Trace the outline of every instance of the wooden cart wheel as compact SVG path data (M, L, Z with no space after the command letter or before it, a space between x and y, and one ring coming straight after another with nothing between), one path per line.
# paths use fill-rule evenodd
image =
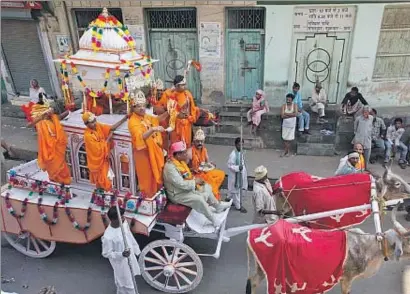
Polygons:
M172 240L158 240L148 244L142 251L139 257L139 262L142 276L147 283L154 288L166 293L185 293L194 290L199 284L203 276L203 265L201 260L194 250L182 243Z
M56 245L56 241L50 241L39 239L35 237L29 232L22 232L18 235L9 233L3 233L3 235L10 245L16 249L16 250L25 255L34 258L43 258L47 257L53 253L55 249Z

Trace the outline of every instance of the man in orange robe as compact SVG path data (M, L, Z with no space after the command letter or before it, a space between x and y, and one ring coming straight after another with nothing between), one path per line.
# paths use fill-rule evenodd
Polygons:
M190 150L189 154L190 162L190 167L195 176L201 178L212 187L212 191L216 199L220 201L220 195L219 190L225 178L225 174L224 171L215 168L211 170L206 171L202 170L205 163L210 163L208 153L206 148L204 145L205 139L205 135L202 129L198 129L194 137L193 145Z
M110 167L109 159L111 146L110 141L113 133L127 118L126 116L111 127L97 122L94 114L87 111L82 114L82 117L84 123L87 127L84 132L84 140L87 158L87 164L90 174L90 182L96 185L96 189L102 189L105 191L110 191L112 187L112 180L114 175Z
M164 160L165 155L163 150L161 133L165 131L163 127L159 126L159 122L165 120L168 115L167 111L159 116L154 116L146 113L147 101L141 92L139 95L131 100L132 109L132 113L129 119L128 124L129 131L131 135L133 148L133 158L134 158L136 174L138 179L138 185L140 190L146 197L150 197L156 194L156 193L163 184L162 175L163 168L165 163Z
M186 89L186 81L184 77L180 75L177 75L174 80L174 87L165 91L162 95L155 108L155 111L160 114L166 111L171 111L168 107L169 100L174 100L176 103L176 109L178 113L175 124L175 128L172 132L170 137L171 141L170 144L180 141L186 142L187 147L191 147L192 137L192 125L197 121L197 113L199 110L196 106L192 95L190 91ZM163 123L162 126L168 128L169 126L169 121L166 126Z
M47 101L42 104L35 104L32 109L32 121L29 126L35 125L38 135L38 165L42 170L47 172L50 181L66 185L71 184L71 176L69 168L65 160L66 149L68 140L66 135L60 122L60 120L65 118L69 114L68 110L60 115L56 115Z

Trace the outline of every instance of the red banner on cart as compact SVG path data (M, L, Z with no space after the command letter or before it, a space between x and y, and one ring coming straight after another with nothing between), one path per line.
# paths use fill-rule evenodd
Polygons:
M284 194L292 208L295 216L316 213L369 204L371 195L371 176L368 174L353 174L320 179L304 172L294 172L281 177L275 185L275 189L282 187ZM370 214L370 210L364 210L359 212L347 213L320 219L305 224L311 228L327 229L341 228L362 223Z
M310 294L323 293L334 287L338 282L343 273L343 267L347 253L346 234L344 231L331 231L316 230L290 223L280 220L273 225L263 228L251 230L248 234L248 245L251 249L259 265L265 274L267 282L268 294L287 293L297 293Z

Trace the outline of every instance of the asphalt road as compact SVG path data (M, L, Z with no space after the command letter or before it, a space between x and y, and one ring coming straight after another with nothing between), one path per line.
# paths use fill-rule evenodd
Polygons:
M19 294L36 294L42 288L49 285L55 286L58 294L111 294L115 292L112 269L108 261L101 256L101 244L99 240L86 245L57 244L56 250L50 257L43 259L34 259L27 257L16 251L2 238L1 261L2 279L14 278L14 282L2 284L2 290L9 292L15 292ZM211 293L220 294L232 294L245 293L245 287L247 275L247 264L245 235L233 237L229 243L224 243L221 252L221 256L218 260L208 257L202 258L204 269L204 276L201 283L192 293L199 294ZM401 294L401 277L404 269L410 262L406 261L399 262L391 261L385 263L380 271L370 279L356 281L353 285L352 294ZM185 242L197 252L203 253L212 251L216 244L213 240L199 239L192 239ZM228 227L249 224L252 219L252 213L244 214L232 210L228 219ZM148 294L161 293L149 287L139 276L137 282L141 294ZM148 238L141 236L137 236L137 240L142 247L149 242L156 239L165 238L160 234L155 233ZM367 232L374 232L373 221L370 219L360 227ZM334 294L340 294L340 286L336 287L328 293ZM263 284L258 290L258 294L266 293L266 289ZM403 218L404 213L400 213L400 219L405 226L407 225ZM388 218L384 227L390 226ZM249 209L251 202L247 201L246 205Z

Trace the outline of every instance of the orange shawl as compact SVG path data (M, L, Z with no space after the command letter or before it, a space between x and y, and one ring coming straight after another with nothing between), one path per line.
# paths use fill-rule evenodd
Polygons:
M65 160L65 155L67 144L67 137L60 122L58 115L52 114L51 120L47 119L42 120L35 125L38 133L38 164L41 169L47 171L50 180L56 182L67 185L71 183L71 177L69 168Z

